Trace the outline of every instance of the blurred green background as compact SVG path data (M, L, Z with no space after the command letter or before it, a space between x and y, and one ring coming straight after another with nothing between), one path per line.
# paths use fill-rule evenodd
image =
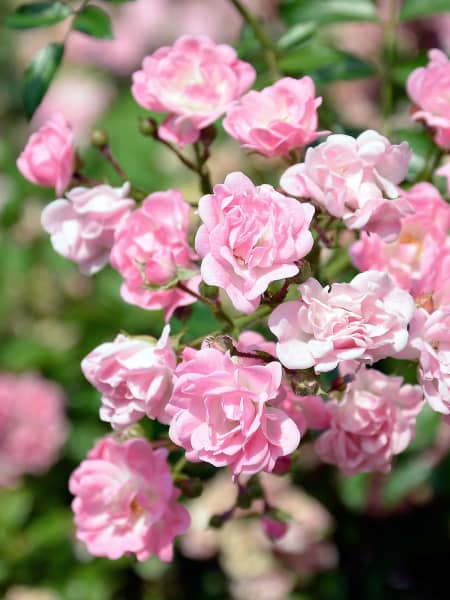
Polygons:
M8 600L149 600L239 598L315 600L366 599L448 599L447 569L450 559L450 439L437 417L426 409L419 418L417 438L386 478L367 475L345 478L334 469L317 463L306 443L293 476L295 484L319 501L331 516L313 543L326 539L329 560L315 560L308 536L302 556L311 558L309 566L293 564L272 548L270 574L247 589L236 584L253 570L250 554L238 577L224 560L223 548L207 560L197 561L179 552L170 566L153 560L138 565L131 557L114 562L90 557L74 539L67 479L98 438L109 430L98 418L99 398L80 373L80 360L93 348L124 330L132 334L159 334L162 324L161 315L124 304L119 297L120 276L109 268L89 279L81 275L76 266L56 255L40 226L40 211L55 196L28 183L19 174L14 163L29 134L21 103L21 84L24 67L38 47L62 37L65 30L59 26L43 30L14 31L1 27L0 39L0 370L15 373L38 372L65 388L70 434L59 462L42 477L26 477L16 488L0 490L0 596ZM369 0L286 0L282 2L256 0L249 3L279 42L280 66L290 76L312 75L325 101L320 112L322 129L353 133L372 127L388 131L394 140L407 139L414 149L410 181L424 168L433 151L427 135L410 122L404 86L409 71L426 61L426 50L435 46L450 51L450 2L418 0L394 4L400 16L393 43L385 24L393 0L375 4ZM259 72L257 87L267 83L258 43L225 0L138 0L122 6L109 6L118 42L92 42L80 33L72 34L64 64L49 95L33 120L34 127L56 108L73 117L87 171L119 183L111 169L88 144L90 129L95 125L109 132L112 149L132 182L149 192L180 187L187 200L196 201L200 195L197 182L166 149L138 133L138 117L146 115L130 95L130 75L146 53L184 33L207 33L217 40L236 43L242 57L254 63ZM221 132L210 165L214 182L220 182L229 171L240 169L257 181L276 183L284 165L279 161L248 157ZM347 279L353 272L344 249L323 267L322 278ZM192 338L214 329L214 320L204 307L196 307L188 322ZM18 2L3 1L0 6L0 22ZM279 589L273 585L277 568L290 583ZM407 368L402 376L414 382L414 368ZM384 365L389 372L399 372L393 361ZM175 332L183 325L174 321Z

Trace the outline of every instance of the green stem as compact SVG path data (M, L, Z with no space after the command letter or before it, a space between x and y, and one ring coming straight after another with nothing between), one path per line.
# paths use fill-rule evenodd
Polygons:
M194 144L194 151L196 159L197 165L197 171L199 178L201 192L204 194L208 194L212 193L212 186L209 169L206 165L206 160L202 156L202 155L198 142Z
M432 176L434 172L439 164L442 157L444 153L440 148L433 146L430 151L426 159L424 167L417 177L416 182L425 181L431 181Z
M172 476L173 478L181 473L187 462L185 455L183 455L175 464L172 470Z
M382 23L383 29L383 56L381 68L381 87L382 109L384 125L384 133L388 138L391 133L391 118L393 110L393 86L391 69L395 62L396 46L396 30L398 21L399 11L397 0L389 0L389 15L386 21Z
M276 49L270 37L265 29L252 12L247 9L240 0L229 0L240 14L244 20L252 30L259 42L264 52L264 57L267 67L272 79L275 81L281 77L280 70L278 66L278 61Z

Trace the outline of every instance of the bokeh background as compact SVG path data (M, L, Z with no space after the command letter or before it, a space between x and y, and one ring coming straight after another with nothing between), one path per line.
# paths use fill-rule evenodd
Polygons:
M24 181L14 163L30 132L21 107L21 84L24 68L38 48L65 35L63 26L17 32L0 25L0 371L19 374L37 373L63 387L69 431L57 464L40 476L26 476L0 491L0 597L6 600L150 600L234 598L240 600L441 599L448 598L448 566L450 562L450 432L437 416L426 409L419 418L417 437L387 477L364 475L347 478L316 460L307 443L303 447L291 483L268 476L266 485L296 519L289 538L274 545L265 539L256 520L246 519L231 523L220 531L203 532L210 515L229 507L232 492L226 478L200 466L207 481L204 497L191 502L194 530L179 545L175 561L170 566L153 559L140 564L130 557L113 562L91 557L74 538L67 481L70 474L98 438L109 430L98 418L99 398L80 373L80 361L91 349L123 330L132 334L160 334L161 315L124 304L119 297L120 276L108 268L90 279L81 275L76 266L56 255L40 225L40 212L55 196ZM373 3L368 0L248 0L247 5L259 15L275 38L281 38L281 67L288 76L312 75L324 100L320 113L322 129L354 134L366 128L388 129L393 140L408 140L414 149L411 177L423 169L431 148L427 135L410 121L404 82L412 69L426 62L426 50L435 47L450 52L450 3L416 0L407 19L396 28L395 53L391 54L384 24L395 0ZM112 149L132 182L149 192L179 187L189 201L199 198L198 183L165 148L139 134L138 117L146 115L130 95L130 76L147 53L185 33L206 33L216 40L236 44L242 57L262 71L257 85L265 84L258 45L227 0L136 0L125 5L101 5L111 14L115 35L114 41L95 41L79 33L71 33L63 65L45 101L32 119L32 130L56 111L62 111L74 127L88 171L119 184L114 172L88 144L92 127L102 127L109 133ZM230 170L241 169L258 182L277 182L283 163L247 155L221 133L211 160L212 181L219 182ZM345 280L353 273L345 248L327 264L325 276ZM197 306L188 323L193 338L215 327L208 312ZM295 26L305 28L302 42L293 44L286 32ZM3 0L0 4L0 22L18 2ZM408 381L414 381L414 368L400 372ZM396 373L397 365L385 363L386 370Z

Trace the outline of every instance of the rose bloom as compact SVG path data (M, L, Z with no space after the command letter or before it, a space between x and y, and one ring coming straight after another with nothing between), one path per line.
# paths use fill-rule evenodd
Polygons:
M314 82L310 77L306 76L300 79L285 77L261 91L250 91L234 104L229 109L223 123L224 128L230 135L238 140L244 148L256 151L268 157L287 155L291 149L304 147L313 141L324 132L317 132L318 123L317 108L321 104L322 98L316 98Z
M295 394L291 387L288 383L283 383L277 398L272 401L273 405L288 415L296 424L302 437L308 429L324 429L329 426L329 413L323 400L320 396Z
M36 132L31 135L23 151L17 161L17 167L24 177L33 183L46 187L54 187L58 195L62 194L70 182L72 177L75 161L75 152L72 128L62 115L58 113L51 118Z
M192 262L196 257L188 242L189 205L184 201L180 192L175 190L153 193L146 198L141 206L122 222L116 233L114 245L111 252L111 264L125 279L121 289L122 298L127 302L148 309L163 309L167 321L177 307L191 304L197 300L191 295L177 288L163 289L157 287L172 283L176 277L178 268L197 270L197 266ZM195 292L198 288L199 277L195 276L184 283Z
M410 357L419 359L419 380L424 392L425 398L433 409L438 412L446 415L450 415L450 304L439 308L430 314L423 307L417 310L411 323Z
M450 207L442 198L436 188L428 183L419 183L403 194L415 211L402 218L400 236L395 242L387 242L375 234L362 234L361 238L350 247L350 254L353 262L360 271L372 269L389 272L399 286L409 291L414 295L433 291L435 287L443 251L447 242L450 225Z
M377 233L387 240L395 239L401 228L400 218L409 210L409 205L399 197L398 185L406 175L411 154L407 142L394 146L384 137L372 130L367 130L356 138L341 134L329 136L325 142L306 151L305 162L288 168L281 178L281 187L288 193L295 196L311 198L322 208L335 217L343 219L346 226L352 229L360 229Z
M134 553L139 561L144 561L154 555L166 563L173 559L173 539L188 529L190 522L188 510L176 501L180 493L174 486L167 460L168 451L163 448L154 450L149 442L141 438L133 438L120 444L110 437L105 437L89 452L88 456L73 473L69 482L69 489L75 497L72 504L75 520L77 538L85 543L90 553L96 556L104 556L113 560L130 553Z
M64 413L64 397L61 389L54 383L32 374L18 375L3 373L0 377L0 486L13 485L24 474L38 474L46 472L57 459L67 435L67 425Z
M147 110L171 113L160 130L161 137L183 145L195 142L199 136L200 130L214 122L225 112L232 102L244 93L252 84L255 78L255 71L249 63L238 60L236 52L233 48L225 44L217 45L207 36L181 36L172 47L163 47L144 59L142 69L133 75L132 93L137 102Z
M403 378L385 375L376 370L362 367L356 372L354 381L349 385L342 400L328 402L327 407L330 413L331 421L330 428L319 436L315 444L316 452L323 461L336 465L348 475L370 471L380 471L385 474L391 470L392 457L403 452L415 435L416 418L423 406L423 395L419 385L403 385Z
M412 317L415 309L414 301L408 293L396 286L390 275L376 271L368 271L358 275L349 283L337 283L323 288L317 280L311 278L298 287L302 296L301 300L289 301L277 306L269 318L269 327L278 339L277 356L285 367L295 369L315 368L316 372L331 371L343 360L357 360L369 363L391 356L404 349L408 341L408 324Z
M450 61L444 53L437 49L429 50L430 63L426 66L415 69L410 75L407 82L407 90L411 99L418 108L413 114L413 120L424 121L426 125L434 130L434 138L436 143L445 149L450 148L450 99L449 95L450 83Z
M176 364L176 356L172 348L169 336L170 326L165 326L160 339L129 337L119 334L114 341L102 344L82 360L81 367L84 375L95 388L102 393L101 419L111 423L113 427L119 429L130 425L145 416L167 423L169 419L164 409L171 396L173 385L173 374Z
M271 471L278 457L290 454L297 448L300 440L299 430L293 421L282 411L267 404L277 396L280 387L282 371L280 363L275 362L257 365L242 364L238 359L205 344L199 352L187 347L183 353L183 359L176 369L176 381L172 398L167 408L172 417L169 434L173 442L185 449L187 459L193 462L204 461L217 467L230 466L235 476L241 473L253 474L262 470Z
M129 183L125 183L121 188L113 188L107 185L100 185L92 188L78 187L67 192L66 199L58 199L51 203L44 209L41 220L43 228L51 235L51 241L54 248L60 255L78 264L82 273L86 275L91 275L102 269L108 262L110 253L114 240L114 233L122 219L134 208L135 202L127 197L130 189Z
M314 212L312 205L300 202L276 192L271 185L256 186L242 173L236 172L227 176L224 184L215 185L213 194L204 196L199 202L199 214L203 222L197 233L195 242L196 250L202 258L201 272L203 280L208 284L218 286L224 289L235 307L241 312L251 313L258 307L261 295L273 281L294 276L299 272L298 262L309 253L314 242L309 228Z

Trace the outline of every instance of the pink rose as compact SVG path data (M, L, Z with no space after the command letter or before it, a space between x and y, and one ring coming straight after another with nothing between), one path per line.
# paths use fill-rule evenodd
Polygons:
M450 415L450 305L446 305L430 314L421 307L417 310L411 323L411 337L410 346L413 353L415 352L414 358L418 356L419 362L419 380L424 392L425 398L433 409L438 412L446 415Z
M317 372L330 371L344 360L357 360L369 363L391 356L404 349L408 341L408 324L415 310L414 302L409 293L397 287L390 275L375 271L368 271L358 275L349 283L338 283L323 288L317 280L311 278L298 287L302 296L301 300L288 301L275 308L269 319L269 327L278 339L277 356L285 367L293 369L303 369L314 367Z
M429 50L430 63L426 66L415 69L410 75L407 82L407 90L411 99L419 109L413 113L413 119L417 121L423 120L427 125L435 131L434 139L437 144L445 149L450 148L450 100L449 96L450 80L450 61L444 53L437 49Z
M190 522L189 514L185 507L176 502L180 492L174 487L167 459L167 450L162 448L154 450L149 442L144 439L134 438L120 444L110 437L104 437L90 452L87 457L73 473L69 482L69 489L75 497L72 503L75 520L77 538L85 543L90 553L96 556L105 556L113 560L130 553L136 554L138 560L143 561L154 555L167 563L173 558L173 539L188 529Z
M315 210L309 203L302 203L278 193L269 185L256 186L242 173L236 172L227 176L224 183L214 187L214 193L203 197L199 204L199 214L203 222L197 233L195 243L198 254L202 257L201 274L206 283L223 288L236 308L245 313L251 313L258 307L261 295L273 281L294 276L299 272L298 262L311 251L313 240L309 227Z
M119 224L135 205L134 201L127 197L131 186L127 183L120 188L113 188L107 185L100 185L93 188L76 187L66 193L66 199L58 199L47 206L42 213L42 226L51 236L51 241L55 250L64 257L77 263L82 273L90 276L102 269L108 262L110 253L114 240L114 234Z
M122 222L116 233L114 245L111 252L111 264L125 279L121 289L122 298L127 302L148 309L163 309L167 321L177 307L191 304L196 301L193 296L175 287L164 290L164 286L174 281L177 276L178 269L199 270L193 261L197 257L188 244L189 205L184 201L180 192L175 190L153 193L146 198L141 206ZM184 283L191 289L197 292L200 277L195 276Z
M166 325L159 341L148 338L132 338L121 334L112 342L102 344L85 357L81 364L82 371L90 383L102 393L101 419L111 423L114 428L122 428L132 424L146 415L152 419L157 419L164 423L169 421L165 409L167 403L170 399L173 386L173 374L176 364L176 356L172 348L169 336L170 327Z
M61 196L71 180L75 162L75 152L72 128L61 114L56 114L36 132L31 135L25 148L17 160L17 167L24 177L33 183L46 187L55 187L56 193Z
M273 85L260 91L250 91L234 104L229 109L223 123L225 129L229 134L240 142L243 147L270 157L288 154L290 150L306 146L324 133L317 131L318 124L317 107L321 105L322 98L316 98L314 82L310 77L306 76L300 79L286 77L278 81Z
M353 262L360 271L372 269L388 272L399 286L409 291L415 296L422 293L431 292L435 289L439 271L439 267L450 226L450 207L442 198L436 188L428 183L419 183L402 195L414 209L413 213L402 218L399 238L394 242L387 242L374 233L370 235L363 233L361 239L351 246L350 253Z
M169 432L172 441L185 449L187 459L194 462L205 461L217 467L230 466L235 476L241 473L253 474L262 470L271 471L278 457L290 454L297 448L300 440L299 430L293 421L281 410L267 404L278 395L282 372L281 366L278 362L256 365L248 365L215 348L204 345L199 352L187 347L183 353L183 360L176 370L176 381L173 395L168 407L168 412L173 415Z
M407 142L392 146L387 139L374 131L368 130L356 138L346 135L330 135L324 143L307 150L305 162L288 168L281 178L281 186L288 193L295 196L311 198L322 208L334 216L343 219L347 227L376 233L388 240L395 239L400 230L400 219L409 209L409 204L400 198L397 186L405 177L411 154Z
M325 462L337 465L347 475L371 471L390 472L392 457L404 451L414 437L416 417L422 408L423 398L420 386L404 385L401 377L387 376L374 369L361 368L356 372L354 381L349 385L342 400L327 403L331 418L330 428L319 436L315 444L315 448L318 454Z
M164 139L176 140L182 145L195 142L198 138L200 130L214 122L227 110L231 103L245 92L252 84L255 78L255 71L249 63L238 60L235 50L227 45L216 45L208 36L181 36L172 47L163 47L144 59L142 69L133 75L132 93L137 102L147 110L171 113L162 130Z
M7 486L15 484L18 478L25 474L39 474L47 471L57 459L67 435L67 424L64 414L64 396L59 386L35 375L16 375L4 373L0 375L0 486Z
M272 401L273 405L288 415L296 424L302 437L308 429L324 429L329 426L330 417L326 405L320 396L308 395L303 396L295 394L290 385L284 382L281 387L278 396Z

